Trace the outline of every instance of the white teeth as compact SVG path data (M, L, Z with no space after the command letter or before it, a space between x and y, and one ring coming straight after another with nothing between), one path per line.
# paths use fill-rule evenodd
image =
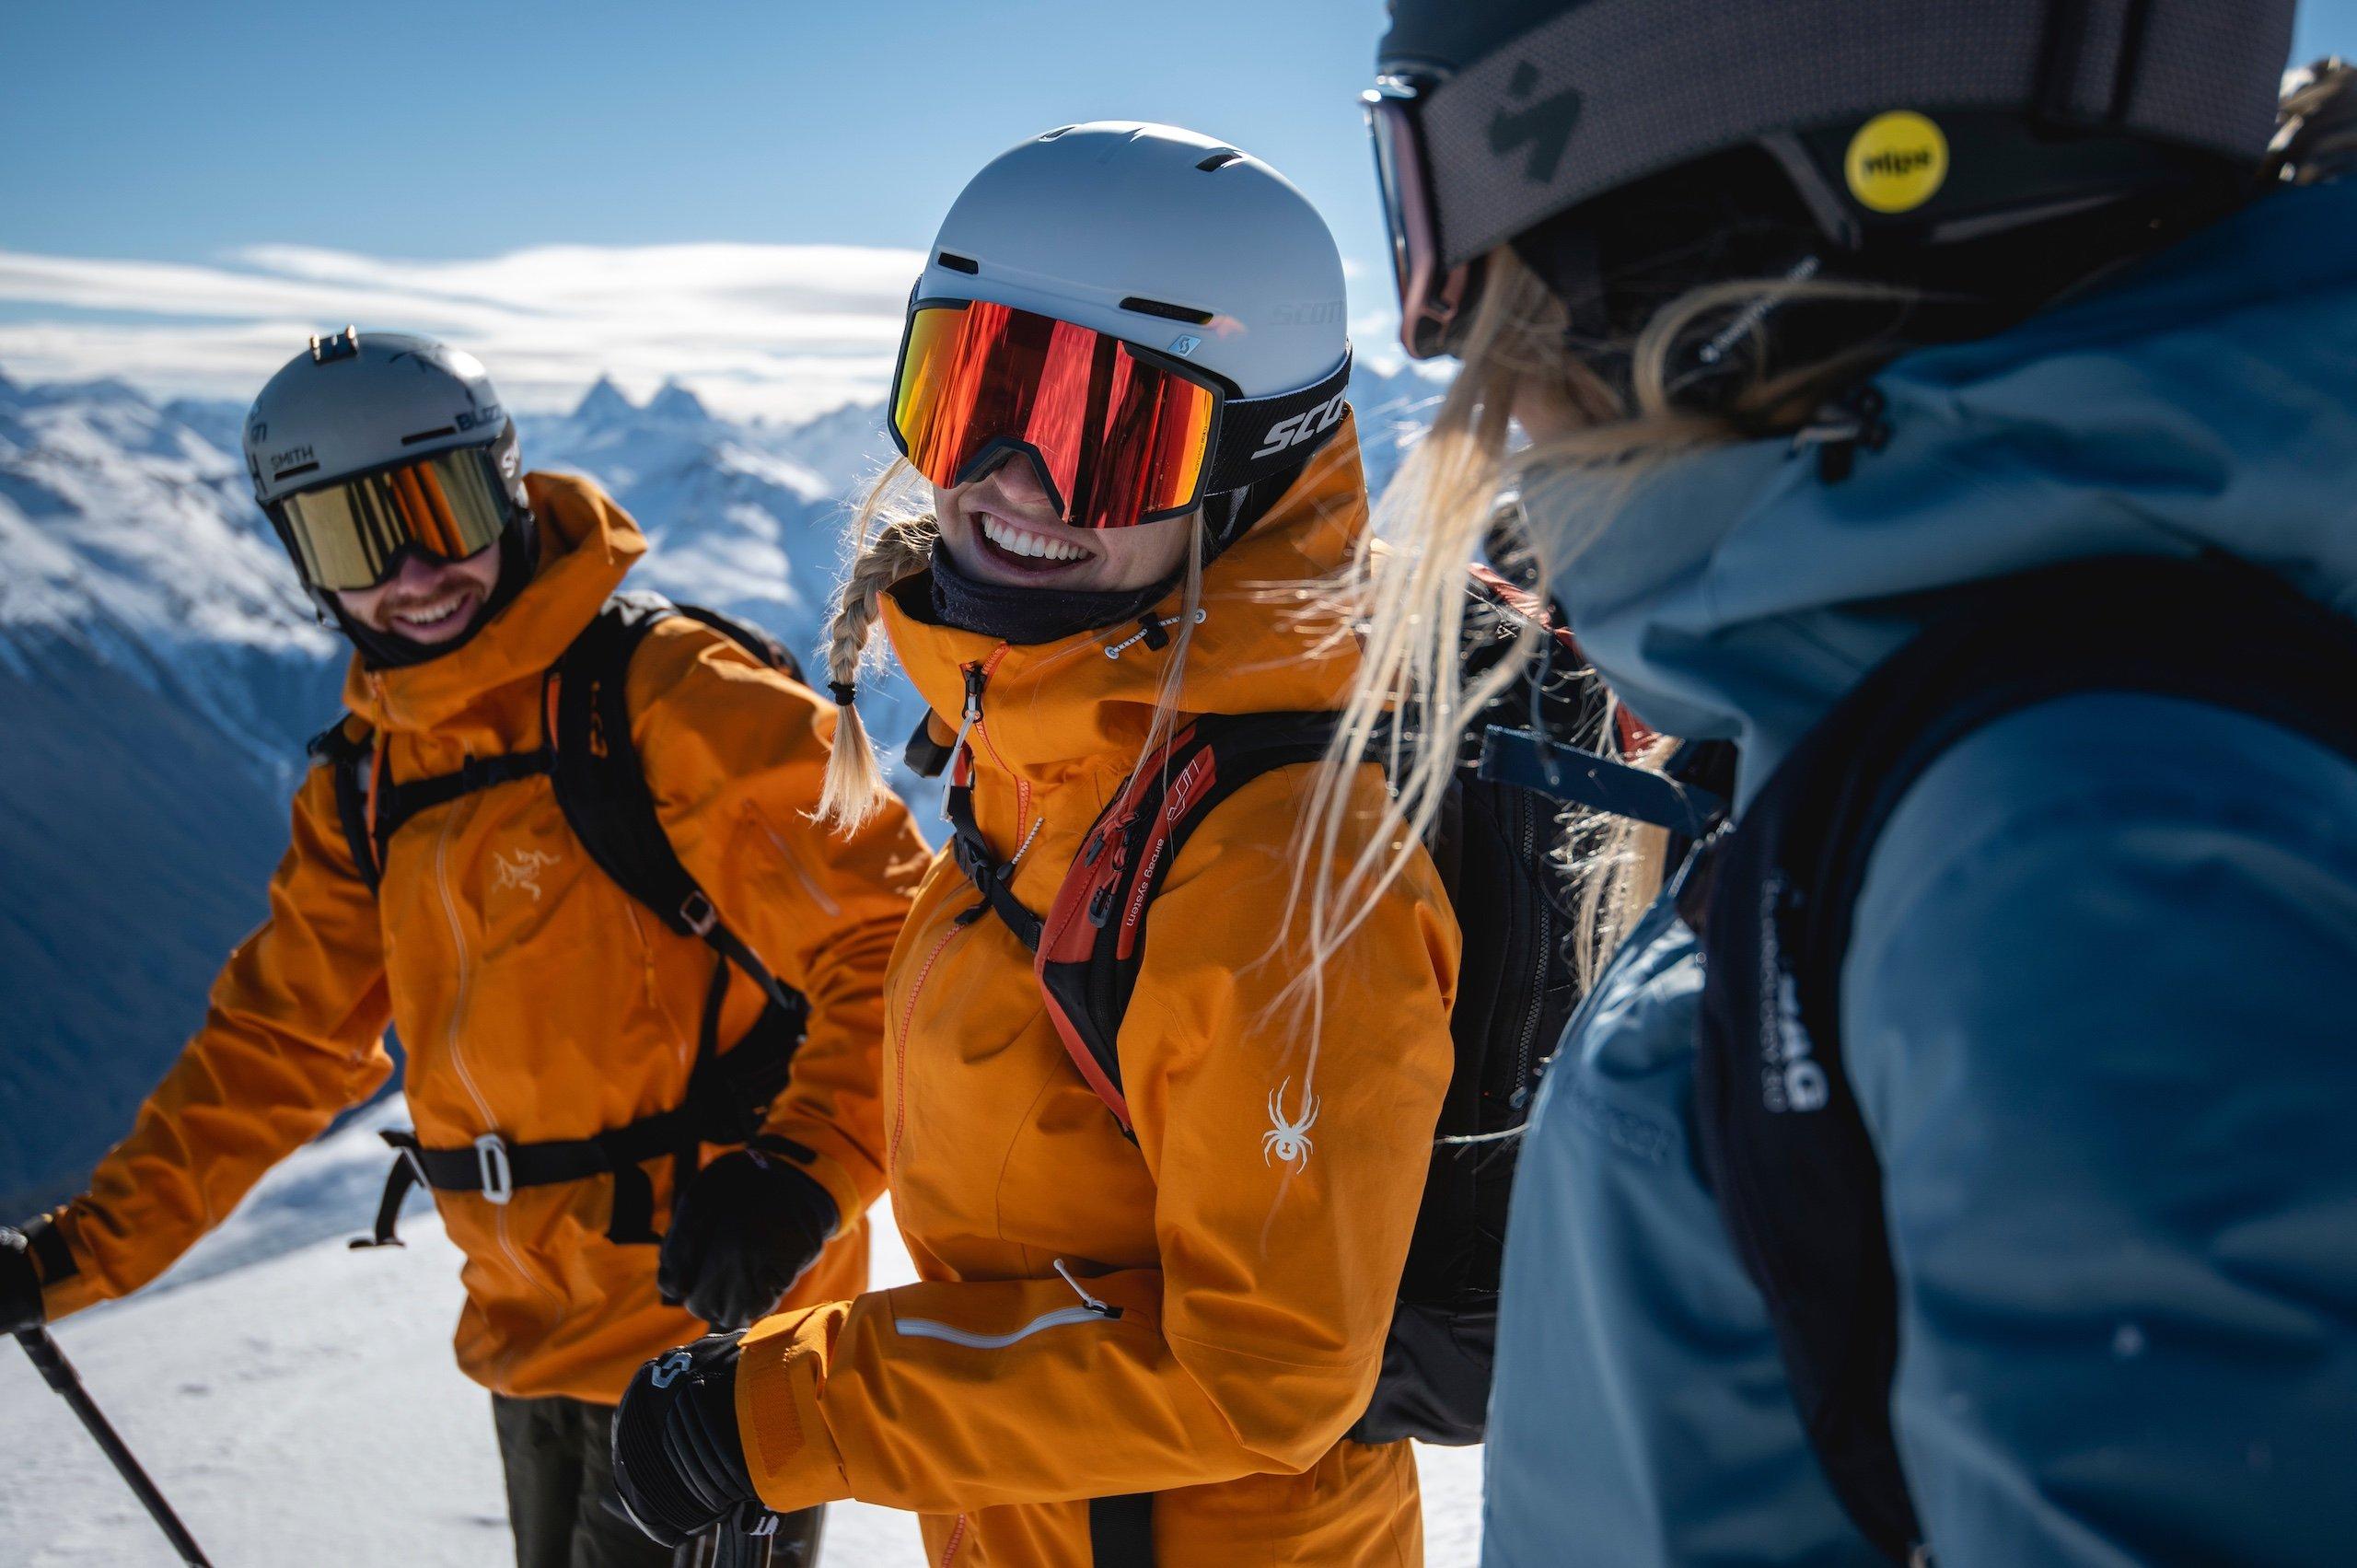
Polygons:
M434 625L453 616L466 600L467 595L461 592L434 603L394 612L393 618L410 625L422 627Z
M1085 559L1089 552L1065 542L1016 528L992 515L983 514L981 520L981 530L992 542L1012 553L1055 562L1068 562Z

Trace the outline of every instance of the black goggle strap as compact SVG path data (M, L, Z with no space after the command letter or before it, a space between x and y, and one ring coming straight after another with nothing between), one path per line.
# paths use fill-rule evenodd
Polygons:
M1237 491L1281 475L1298 466L1316 451L1345 416L1352 357L1347 352L1336 369L1321 380L1294 391L1258 399L1229 398L1223 403L1211 464L1202 489L1204 497Z

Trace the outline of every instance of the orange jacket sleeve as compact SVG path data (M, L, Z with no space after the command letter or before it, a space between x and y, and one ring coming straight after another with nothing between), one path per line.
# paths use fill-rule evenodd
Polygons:
M1290 837L1308 769L1292 769L1252 783L1223 804L1189 843L1155 905L1142 970L1120 1038L1126 1093L1155 1191L1154 1226L1160 1265L1086 1277L919 1283L769 1320L746 1339L737 1400L758 1490L780 1510L842 1497L929 1513L1162 1490L1310 1467L1359 1415L1374 1385L1453 1059L1447 1022L1459 934L1428 862L1420 861L1354 934L1329 969L1314 1074L1305 1041L1269 1005L1302 959L1270 953L1291 874ZM1300 1131L1298 1149L1268 1146L1274 1114Z
M381 1038L389 1017L377 902L356 874L339 825L329 771L314 768L294 800L291 843L269 887L269 918L232 953L213 988L206 1021L138 1112L132 1132L98 1165L87 1191L59 1212L58 1223L78 1272L45 1286L45 1307L52 1318L130 1293L149 1282L224 1217L273 1165L322 1132L339 1111L369 1097L392 1072Z
M633 663L632 694L643 764L676 852L732 930L810 1005L809 1025L786 1088L772 1105L766 1129L816 1152L807 1168L830 1191L846 1224L884 1191L878 1083L885 970L929 854L897 799L849 838L813 823L836 720L830 703L705 629L673 621L653 633Z

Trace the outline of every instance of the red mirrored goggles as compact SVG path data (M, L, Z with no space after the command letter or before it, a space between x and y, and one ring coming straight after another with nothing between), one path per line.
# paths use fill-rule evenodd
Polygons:
M889 427L895 444L926 479L944 489L973 482L1010 453L1029 457L1066 526L1088 528L1123 528L1184 515L1208 495L1258 482L1304 460L1344 415L1349 357L1314 386L1275 397L1242 399L1204 371L1094 329L990 301L920 299L911 306L891 394Z
M1453 353L1479 292L1479 263L1446 266L1426 145L1421 124L1421 102L1432 85L1403 77L1386 76L1362 97L1374 149L1379 190L1386 216L1401 319L1400 336L1403 346L1415 359L1432 358Z
M1126 527L1184 514L1202 497L1225 391L1196 373L1188 373L1110 334L988 301L935 301L914 305L906 330L891 401L891 433L900 449L930 482L946 488L971 482L1009 451L1030 455L1065 524L1088 529Z

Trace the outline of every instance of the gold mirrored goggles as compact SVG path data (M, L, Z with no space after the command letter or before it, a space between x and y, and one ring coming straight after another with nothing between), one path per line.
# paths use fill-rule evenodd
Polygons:
M307 581L316 588L349 592L377 587L398 569L401 556L412 551L450 562L471 556L497 542L515 510L492 447L476 447L449 450L291 495L273 509Z

